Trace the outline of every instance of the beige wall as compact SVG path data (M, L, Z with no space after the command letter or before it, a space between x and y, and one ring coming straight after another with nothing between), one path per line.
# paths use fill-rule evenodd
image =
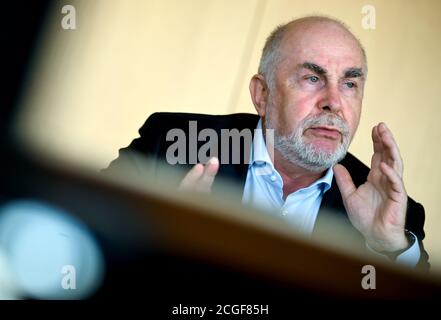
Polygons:
M380 121L385 121L393 131L400 146L405 165L405 183L410 195L424 204L426 211L426 245L430 252L432 263L441 266L441 233L437 229L441 224L441 205L437 200L441 171L437 168L441 155L438 140L441 136L441 108L439 104L441 97L441 66L437 58L441 56L441 2L436 0L415 1L399 0L376 1L341 0L337 1L253 0L112 0L88 1L69 1L77 10L77 29L68 31L60 28L62 0L47 24L48 35L47 42L35 64L35 75L30 85L21 124L27 127L31 143L59 153L69 160L85 162L96 168L105 167L110 160L116 157L118 148L126 145L137 135L137 131L149 114L156 111L181 111L211 113L254 112L248 93L248 80L256 70L260 51L266 36L276 25L292 18L310 14L325 14L339 18L348 24L366 47L369 63L369 73L361 125L350 150L368 164L372 150L370 138L371 127ZM361 26L361 9L366 3L376 7L376 30L364 30Z

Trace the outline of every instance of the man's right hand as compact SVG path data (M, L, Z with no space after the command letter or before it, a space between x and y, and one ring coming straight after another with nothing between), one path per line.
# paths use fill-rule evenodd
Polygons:
M213 157L204 165L200 163L195 165L186 175L179 185L178 190L185 191L189 191L204 192L209 193L215 177L219 169L219 161L217 157Z

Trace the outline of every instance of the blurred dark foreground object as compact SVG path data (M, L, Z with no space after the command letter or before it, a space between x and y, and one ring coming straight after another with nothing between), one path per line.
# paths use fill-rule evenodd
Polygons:
M7 158L3 157L2 174L4 188L2 206L16 199L32 199L59 208L73 216L87 226L101 251L104 259L104 277L90 299L141 299L153 307L193 302L204 303L275 303L290 299L402 299L436 299L440 297L441 287L439 279L436 275L425 275L374 260L370 261L342 252L330 249L289 234L289 229L255 214L255 219L238 207L196 195L176 195L150 185L146 190L122 181L108 179L85 170L71 169L54 163L35 161L10 147ZM376 270L376 290L363 290L361 283L364 276L361 269L366 265L374 265Z

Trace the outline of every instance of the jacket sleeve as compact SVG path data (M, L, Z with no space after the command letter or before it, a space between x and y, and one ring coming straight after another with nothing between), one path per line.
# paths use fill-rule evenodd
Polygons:
M425 237L424 228L423 230L425 219L425 212L424 207L410 198L408 200L408 206L406 218L406 228L414 233L417 237L419 242L420 252L420 259L417 265L417 269L424 271L428 271L430 269L429 258L428 254L423 245L423 240Z
M118 157L111 162L107 168L101 170L102 173L107 174L122 173L127 177L138 177L147 171L154 172L154 167L152 167L155 161L154 161L158 156L159 144L158 133L159 135L158 126L160 116L157 112L150 116L139 130L139 137L135 139L126 147L120 149ZM149 162L149 166L145 164Z

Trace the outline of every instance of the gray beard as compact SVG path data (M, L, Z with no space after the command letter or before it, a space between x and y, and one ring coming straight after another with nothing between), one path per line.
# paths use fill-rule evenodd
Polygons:
M345 157L350 143L350 135L349 130L344 120L332 113L325 113L320 115L305 118L299 126L289 135L283 136L272 126L271 121L267 115L265 118L265 125L266 129L272 129L274 134L274 148L287 160L293 164L312 172L321 172L332 167ZM313 126L319 126L322 125L334 126L340 130L342 137L342 141L334 152L330 152L315 148L313 144L307 144L304 140L303 134L305 130Z

